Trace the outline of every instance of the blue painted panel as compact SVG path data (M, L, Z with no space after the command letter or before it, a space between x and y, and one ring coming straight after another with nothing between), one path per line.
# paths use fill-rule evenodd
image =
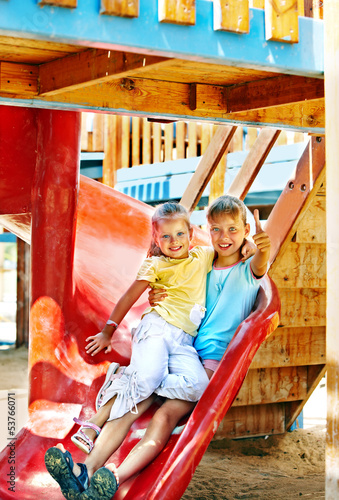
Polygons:
M12 243L17 241L17 239L15 235L11 233L1 233L0 236L0 243Z
M180 200L200 160L200 157L153 165L145 165L124 169L117 170L117 182L116 189L147 203L158 203L169 199ZM250 206L257 205L271 205L276 202L287 181L292 175L299 159L305 148L305 143L274 147L252 185L244 203ZM227 160L228 166L225 177L225 193L227 191L237 174L248 153L246 150L245 152L228 153ZM204 191L200 205L206 205L210 191L209 184ZM200 218L204 216L199 214Z
M79 0L77 9L69 9L47 6L38 6L36 0L11 0L0 3L0 34L4 35L25 36L60 42L123 50L124 48L171 57L185 58L214 63L247 67L255 67L283 73L322 77L324 72L323 51L323 22L299 16L299 32L300 42L296 44L266 41L264 30L264 11L257 9L250 9L250 34L238 34L213 30L213 2L204 0L196 0L196 26L181 26L157 22L157 0L140 0L140 14L138 18L132 19L111 16L99 15L99 0Z

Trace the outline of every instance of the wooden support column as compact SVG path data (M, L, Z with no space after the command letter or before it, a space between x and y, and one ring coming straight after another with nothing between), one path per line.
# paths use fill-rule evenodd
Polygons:
M339 278L339 261L338 257L339 241L339 171L338 167L339 145L338 141L339 131L339 31L338 27L339 11L339 4L337 0L325 0L324 5L325 42L324 46L325 64L325 95L326 117L326 207L327 229L327 366L327 427L326 450L326 500L335 500L339 499L339 337L338 322L339 292L338 288Z
M22 345L28 346L29 332L29 288L30 266L30 245L19 238L17 238L17 309L16 322L17 326L16 347L20 347Z
M116 182L116 171L119 167L121 162L121 116L115 115L105 115L105 125L104 129L105 133L104 142L104 152L105 154L103 162L103 183L108 186L114 187Z
M210 143L204 155L200 161L193 176L182 197L180 203L192 212L197 205L212 175L219 163L221 158L225 152L235 132L237 127L227 126L219 126Z

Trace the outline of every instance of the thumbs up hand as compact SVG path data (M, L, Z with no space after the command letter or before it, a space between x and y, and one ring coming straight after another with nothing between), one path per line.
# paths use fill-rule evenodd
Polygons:
M255 244L260 251L265 253L270 251L270 239L268 235L262 228L259 217L259 210L255 208L254 212L255 226L256 229L256 233L257 234L253 235L253 240Z

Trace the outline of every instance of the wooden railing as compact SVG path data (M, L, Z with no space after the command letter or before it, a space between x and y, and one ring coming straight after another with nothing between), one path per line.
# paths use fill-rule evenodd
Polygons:
M304 16L322 19L323 13L323 0L213 0L213 29L241 33L248 33L250 28L250 7L265 9L265 24L266 40L273 40L288 43L297 43L299 39L298 24L298 16ZM194 25L196 20L196 0L158 0L158 16L159 22L183 25ZM139 0L101 0L98 14L134 18L139 16ZM78 0L38 0L39 5L52 5L69 8L77 8Z
M115 170L122 168L127 168L139 165L156 163L199 156L204 154L218 126L208 123L186 122L179 121L174 123L159 123L151 122L144 118L116 115L108 115L89 113L82 113L81 146L82 151L93 152L97 151L105 152L103 182L111 187L115 185ZM260 129L253 127L244 128L239 126L219 164L211 182L219 185L225 173L227 153L251 149L259 134ZM275 145L279 145L304 141L304 134L282 131ZM220 184L220 189L224 188Z

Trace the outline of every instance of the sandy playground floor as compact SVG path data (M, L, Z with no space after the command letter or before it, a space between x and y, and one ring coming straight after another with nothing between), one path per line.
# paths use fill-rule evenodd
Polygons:
M212 500L255 499L264 500L321 499L325 499L324 473L325 431L324 423L321 419L320 424L306 429L299 429L282 435L251 439L212 441L191 482L183 497L183 500ZM27 349L21 348L17 350L0 351L0 391L6 391L13 388L18 389L24 394L27 389Z

